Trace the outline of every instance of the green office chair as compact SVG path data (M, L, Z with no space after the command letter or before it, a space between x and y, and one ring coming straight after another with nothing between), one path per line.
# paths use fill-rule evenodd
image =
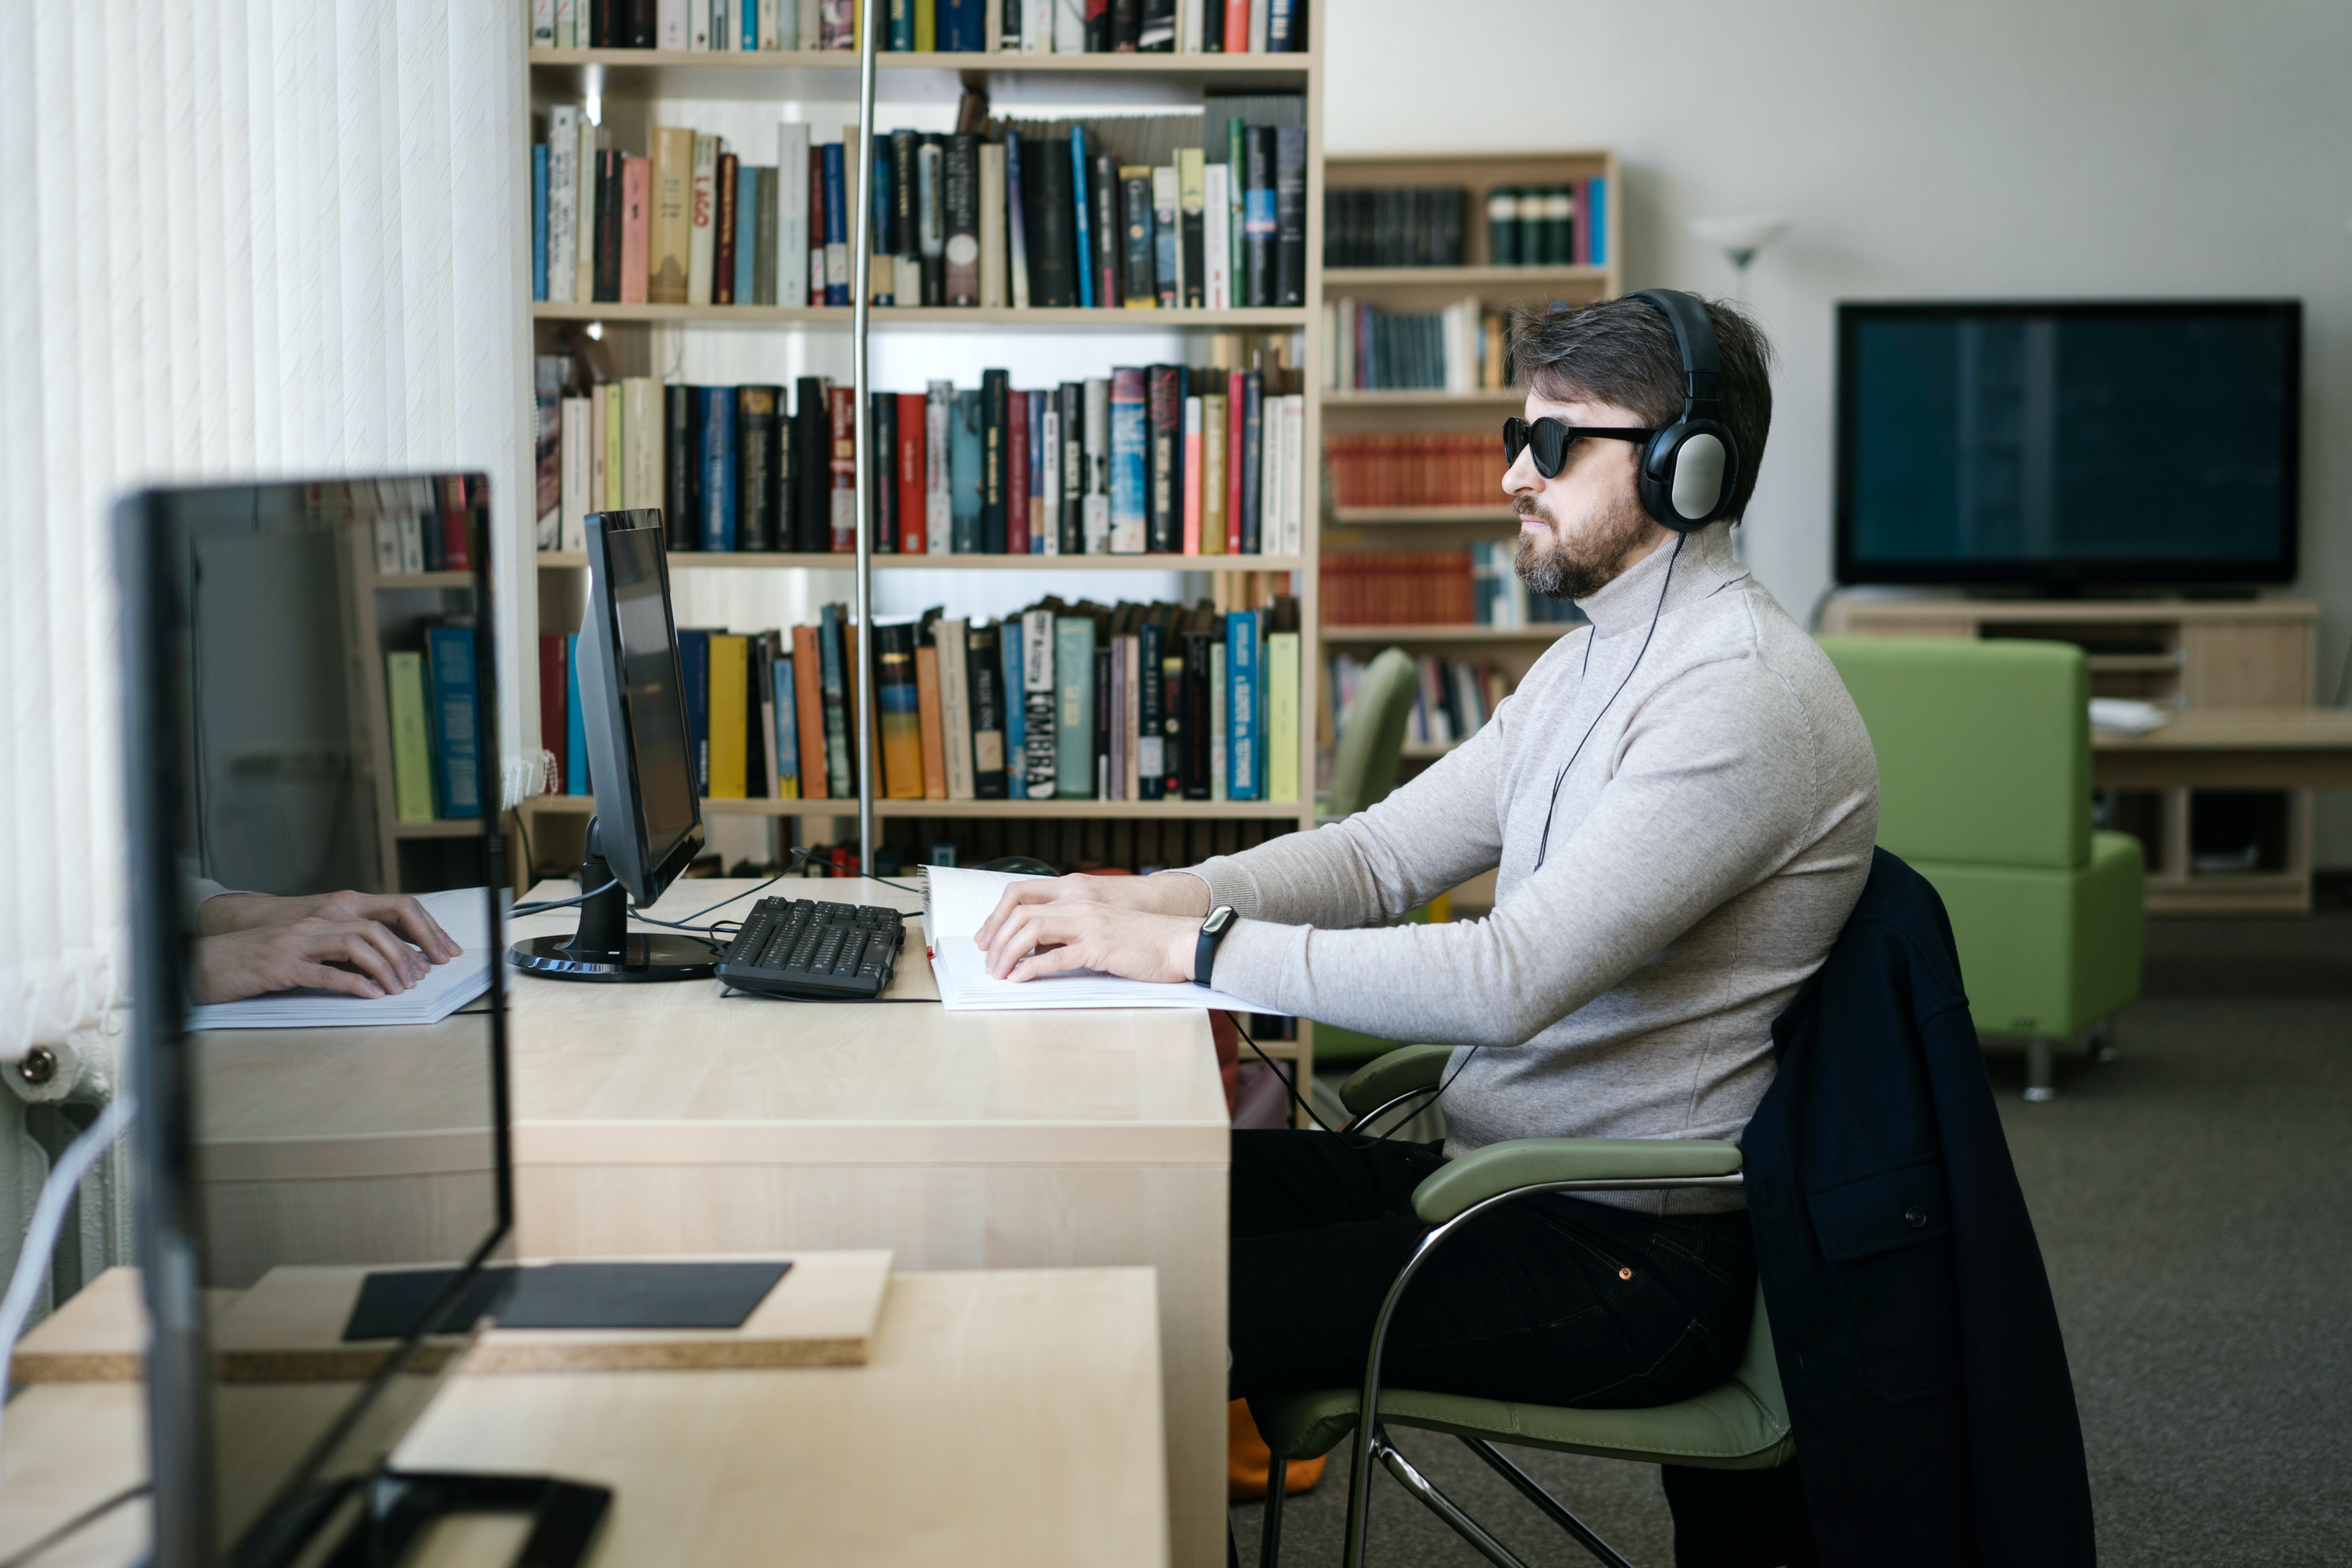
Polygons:
M1650 1409L1584 1410L1382 1388L1379 1371L1386 1336L1398 1301L1418 1268L1450 1236L1486 1209L1530 1194L1741 1186L1739 1148L1721 1142L1562 1138L1521 1140L1490 1145L1450 1163L1421 1183L1412 1196L1416 1214L1430 1227L1401 1269L1376 1320L1363 1387L1306 1393L1264 1402L1257 1422L1273 1455L1262 1534L1261 1568L1277 1568L1287 1462L1327 1453L1352 1433L1355 1439L1346 1535L1346 1568L1360 1568L1365 1556L1372 1465L1375 1461L1488 1560L1505 1568L1522 1568L1521 1561L1428 1480L1389 1441L1392 1425L1453 1434L1574 1540L1612 1568L1633 1568L1625 1558L1494 1446L1498 1442L1653 1464L1731 1469L1772 1469L1794 1457L1790 1426L1759 1287L1748 1344L1739 1365L1726 1384L1693 1399ZM1357 1131L1436 1093L1453 1047L1422 1045L1395 1050L1357 1072L1340 1090Z
M1328 818L1342 818L1365 809L1384 798L1396 785L1407 727L1420 679L1416 661L1401 648L1390 647L1374 658L1360 678L1347 724L1338 739L1330 789L1318 814Z
M2100 1058L2110 1052L2107 1019L2138 993L2143 936L2144 857L2134 837L2092 829L2087 658L2077 645L2037 640L1831 637L1821 637L1869 730L1881 777L1877 843L1917 868L1938 891L1950 919L1979 1036L2025 1039L2029 1051L2027 1100L2046 1100L2053 1093L2052 1043L2083 1037Z

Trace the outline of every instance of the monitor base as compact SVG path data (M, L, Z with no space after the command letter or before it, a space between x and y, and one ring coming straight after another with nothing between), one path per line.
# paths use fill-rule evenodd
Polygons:
M575 947L576 937L547 936L525 939L509 948L508 962L517 969L546 978L598 983L670 982L712 978L719 954L711 944L685 935L631 933L624 937L620 950L583 951Z

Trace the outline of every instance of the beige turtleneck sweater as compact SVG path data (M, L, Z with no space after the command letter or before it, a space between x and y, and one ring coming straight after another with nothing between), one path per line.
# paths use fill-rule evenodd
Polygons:
M1580 605L1593 625L1562 636L1475 735L1387 799L1346 821L1192 868L1242 918L1222 944L1214 973L1219 988L1379 1037L1486 1047L1455 1054L1444 1108L1455 1156L1496 1141L1548 1135L1738 1140L1772 1079L1769 1025L1824 959L1867 878L1878 808L1875 760L1860 718L1828 658L1735 560L1726 523L1658 549ZM1499 869L1494 913L1478 921L1386 927L1385 922L1490 868ZM1595 1194L1653 1213L1738 1207L1734 1194Z

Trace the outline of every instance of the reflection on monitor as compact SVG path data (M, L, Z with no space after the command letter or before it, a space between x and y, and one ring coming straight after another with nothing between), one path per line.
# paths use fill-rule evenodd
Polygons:
M387 1338L346 1344L341 1323L366 1275L383 1267L449 1266L465 1278L500 1240L508 1224L499 949L493 668L488 641L485 480L453 476L155 491L125 500L118 517L124 595L138 1069L142 1079L142 1247L156 1332L150 1379L159 1564L276 1563L363 1511L361 1491L467 1342L473 1328L421 1311ZM402 558L429 538L434 556Z

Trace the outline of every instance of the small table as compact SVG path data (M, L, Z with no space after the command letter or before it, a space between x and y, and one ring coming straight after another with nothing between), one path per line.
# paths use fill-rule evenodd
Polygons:
M2195 709L2183 710L2163 726L2144 736L2094 732L2093 779L2102 788L2147 788L2252 789L2352 786L2352 708Z
M613 1487L615 1500L590 1563L596 1568L962 1568L1165 1564L1169 1561L1154 1280L1145 1268L910 1273L894 1277L866 1366L457 1375L443 1388L395 1454L399 1468L542 1473ZM144 1385L135 1381L35 1384L9 1405L0 1498L0 1556L9 1553L145 1474ZM42 1556L38 1568L119 1568L144 1553L151 1526L144 1503L123 1507ZM509 1563L522 1526L511 1518L472 1516L446 1521L424 1544L418 1568Z

